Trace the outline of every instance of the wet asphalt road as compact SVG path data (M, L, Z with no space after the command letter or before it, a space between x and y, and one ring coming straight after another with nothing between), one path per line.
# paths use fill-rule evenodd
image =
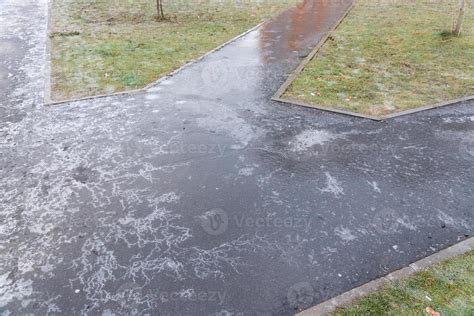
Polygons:
M110 315L115 314L204 315L288 315L385 274L470 236L473 229L474 102L455 105L383 122L375 122L270 102L269 98L343 11L338 5L298 7L142 93L49 106L42 106L46 39L46 0L28 1L0 0L0 131L1 135L0 222L0 313L69 314Z

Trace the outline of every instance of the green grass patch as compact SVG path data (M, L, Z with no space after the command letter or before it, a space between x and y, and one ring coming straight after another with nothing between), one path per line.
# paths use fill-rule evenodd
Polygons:
M52 7L52 28L50 36L52 44L52 97L56 100L115 92L139 88L154 81L261 22L294 5L297 0L234 1L230 2L182 0L174 2L164 1L166 20L156 20L155 0L54 0Z
M380 291L367 296L350 306L339 309L331 315L337 316L348 315L429 315L426 311L427 306L443 315L474 315L474 251L437 265L428 270L416 274L404 280L398 282Z
M334 33L285 93L284 97L326 107L372 115L383 115L474 94L474 8L468 8L465 17L462 36L452 36L451 31L458 1L443 0L437 1L409 1L403 0L381 1L359 0L353 9Z

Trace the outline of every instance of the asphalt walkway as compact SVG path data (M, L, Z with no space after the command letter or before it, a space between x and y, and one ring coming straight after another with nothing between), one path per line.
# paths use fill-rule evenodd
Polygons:
M46 107L42 105L46 54L46 0L0 0L1 141L0 214L0 313L85 314L242 315L289 314L322 301L424 257L473 234L474 177L473 168L474 112L473 101L382 122L376 122L276 103L269 100L288 75L344 12L350 2L332 1L307 1L305 6L293 9L142 93L82 101Z

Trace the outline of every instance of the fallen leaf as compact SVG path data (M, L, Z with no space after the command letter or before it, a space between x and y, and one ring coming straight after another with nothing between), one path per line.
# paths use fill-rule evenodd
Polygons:
M426 307L426 312L430 314L432 316L441 316L441 314L430 307Z

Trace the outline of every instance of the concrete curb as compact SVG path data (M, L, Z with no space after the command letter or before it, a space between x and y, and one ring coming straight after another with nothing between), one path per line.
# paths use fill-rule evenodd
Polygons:
M299 106L311 108L323 111L355 117L373 120L376 121L381 121L384 119L379 117L373 116L347 111L330 108L325 107L311 104L296 100L290 99L286 99L278 97L273 97L272 100L275 101L293 106Z
M313 307L296 314L298 316L316 316L327 315L333 312L339 307L350 305L354 301L360 299L369 294L373 293L394 282L408 277L418 272L426 269L436 264L441 262L474 250L474 236L425 258L417 261L404 268L393 272L385 276L372 281L361 286L353 289L331 299L321 303Z
M424 106L408 110L381 116L374 116L357 113L348 111L335 109L307 103L297 100L281 98L282 97L273 97L272 100L294 106L301 106L334 113L377 121L385 121L385 120L399 117L420 112L434 109L446 106L455 105L459 103L465 102L469 101L474 100L474 95L465 97L438 103Z
M420 107L408 110L381 116L381 119L384 120L398 117L402 116L416 113L437 108L451 105L455 105L455 104L472 100L474 100L474 95L470 95L465 97L441 102L435 104L427 105Z
M130 95L142 92L160 83L161 82L170 78L177 74L177 73L207 57L209 55L220 50L226 46L250 33L274 18L268 20L258 24L250 29L234 37L199 57L190 61L177 69L151 83L142 88L132 90L128 90L114 93L110 94L105 94L72 99L63 100L55 101L51 99L51 72L49 69L49 75L46 79L46 89L44 101L46 106L83 101L122 95ZM49 51L47 64L51 66L51 55ZM51 45L51 40L49 38L49 24L48 27L48 47L52 46ZM50 19L49 15L47 19Z
M282 100L281 97L288 88L297 77L304 69L304 68L314 57L319 51L323 45L324 45L331 35L338 27L351 11L357 2L354 0L341 17L331 29L323 36L319 42L313 49L301 62L297 67L290 75L287 79L280 87L277 91L272 98L272 100L278 101Z
M44 93L43 100L44 104L52 103L51 96L51 62L52 58L51 57L52 51L50 34L52 22L51 14L52 8L52 0L47 0L47 13L46 44L46 49L45 53L46 59L44 72L45 78L44 89Z
M273 96L270 100L294 106L301 106L320 110L344 115L361 118L369 119L377 121L381 121L383 119L378 117L341 110L333 108L329 108L304 102L297 100L282 98L283 95L304 69L307 64L314 58L327 41L331 35L339 26L356 5L356 1L353 1L341 18L337 22L325 35L309 54L302 61L294 71L290 75Z

